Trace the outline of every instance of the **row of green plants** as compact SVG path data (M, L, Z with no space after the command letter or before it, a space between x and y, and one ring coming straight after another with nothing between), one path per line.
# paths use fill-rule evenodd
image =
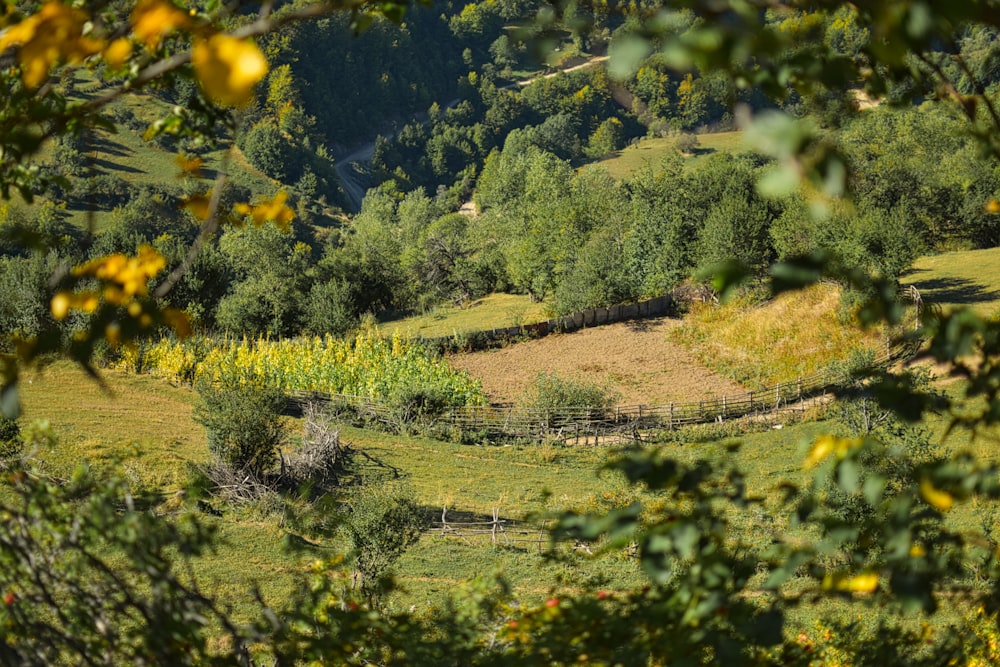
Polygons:
M153 373L177 382L204 382L235 385L260 385L289 392L315 392L346 395L391 402L403 391L421 391L445 405L482 405L487 400L479 382L466 373L456 370L441 358L428 353L419 343L406 340L398 334L389 339L382 337L376 328L364 328L349 340L330 336L295 339L266 339L213 340L201 337L182 339L165 338L151 345L133 346L124 350L118 363L121 367Z

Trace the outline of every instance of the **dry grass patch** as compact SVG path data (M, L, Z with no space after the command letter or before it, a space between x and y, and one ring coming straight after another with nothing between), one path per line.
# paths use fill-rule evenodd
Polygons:
M701 399L716 396L741 394L747 391L742 386L709 370L685 348L667 340L667 333L681 324L677 319L660 318L601 326L566 334L556 334L499 349L452 356L451 362L480 380L486 393L494 400L517 400L533 384L539 372L554 373L562 377L599 384L620 395L622 404L660 404Z
M760 305L733 303L723 306L708 304L697 307L671 335L672 340L685 346L706 365L754 390L792 381L823 371L833 362L848 359L855 350L869 349L877 353L886 350L886 332L876 329L864 331L843 312L840 287L829 284L820 284L804 290L784 294L773 300Z

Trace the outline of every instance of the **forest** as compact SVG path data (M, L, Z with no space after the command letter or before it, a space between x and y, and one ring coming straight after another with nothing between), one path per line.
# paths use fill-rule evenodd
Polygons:
M5 100L0 103L0 514L0 662L15 664L991 664L997 660L1000 559L993 520L1000 491L994 451L957 447L951 437L994 442L998 408L998 320L960 308L903 306L898 289L920 257L1000 247L1000 25L991 2L845 3L661 2L384 2L190 3L45 0L10 4L0 24ZM803 425L794 475L762 486L753 456L743 456L733 434L764 450L782 437L752 424L653 434L583 452L561 441L496 443L474 434L426 430L428 420L454 406L489 406L481 383L417 341L379 335L377 324L503 293L523 296L552 316L657 297L695 286L759 309L818 282L838 289L837 326L862 328L944 369L952 384L934 383L926 366L872 367L870 352L828 362L844 378L815 422ZM428 533L429 495L395 457L403 450L545 470L550 484L586 486L557 476L587 466L604 471L592 496L550 499L549 490L521 494L546 574L510 585L504 572L477 572L418 611L390 576ZM124 406L150 392L189 404L165 421L198 424L198 455L169 467L23 417L39 368L62 374L65 359L98 391L125 382ZM249 549L255 530L283 535L274 581L234 591L211 559L219 551ZM535 408L610 409L610 392L540 373L528 402ZM385 401L392 416L292 402L289 391ZM670 146L623 175L609 164L655 138ZM66 438L91 454L70 469L59 449ZM518 569L529 550L493 548L496 559ZM741 148L709 149L710 136L738 132Z

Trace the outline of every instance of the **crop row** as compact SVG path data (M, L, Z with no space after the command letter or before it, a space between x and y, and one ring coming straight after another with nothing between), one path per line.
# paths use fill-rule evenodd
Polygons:
M122 363L133 368L142 368L177 382L193 383L201 380L230 384L260 384L289 391L324 392L391 401L404 392L410 394L417 392L435 396L444 405L481 405L487 402L479 381L449 365L445 359L431 354L421 345L396 335L389 339L383 338L375 328L360 331L353 339L339 339L332 336L275 340L262 339L218 340L195 338L180 340L164 339L146 349L128 351ZM142 359L133 358L141 353Z

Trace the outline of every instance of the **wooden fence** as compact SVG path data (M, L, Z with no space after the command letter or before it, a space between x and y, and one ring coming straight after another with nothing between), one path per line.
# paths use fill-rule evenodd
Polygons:
M491 518L483 517L470 517L475 520L448 517L448 507L443 507L439 520L432 521L430 528L424 531L424 536L448 539L457 539L469 545L488 543L494 546L527 546L541 553L547 543L548 531L544 526L537 526L525 522L500 517L499 507L493 509Z
M543 337L551 333L576 331L581 328L668 314L674 311L675 300L670 294L648 300L627 304L621 304L605 308L595 308L576 312L570 315L530 324L496 329L463 332L450 336L420 339L421 343L431 349L447 350L451 349L476 350L498 346L514 340Z
M652 405L643 404L606 407L568 407L541 409L518 406L510 403L475 406L448 407L437 413L423 414L416 410L409 414L376 399L319 392L291 392L290 397L293 402L301 404L311 401L327 402L341 409L347 409L363 421L395 431L408 423L418 423L423 426L470 433L492 438L586 440L612 436L639 437L640 432L671 430L689 425L719 422L771 413L843 386L850 378L843 373L823 372L774 386L764 390L700 400ZM871 362L872 368L883 368L912 355L912 347L902 346L885 351Z

